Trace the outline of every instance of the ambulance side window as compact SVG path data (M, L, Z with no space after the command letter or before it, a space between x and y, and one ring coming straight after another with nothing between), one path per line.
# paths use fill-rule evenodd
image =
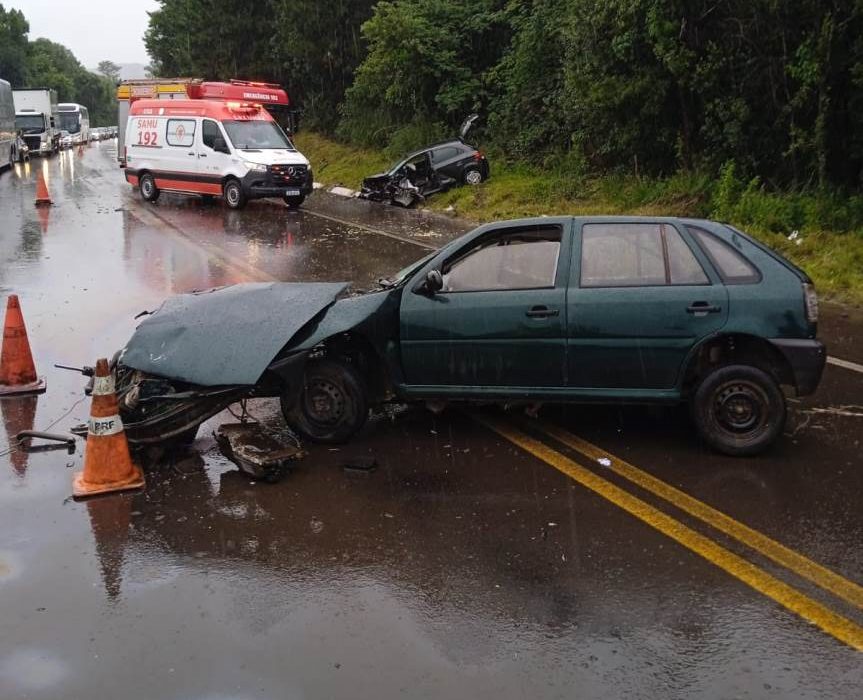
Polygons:
M222 138L222 134L216 121L205 119L203 122L202 136L203 144L208 147L215 150L216 138Z

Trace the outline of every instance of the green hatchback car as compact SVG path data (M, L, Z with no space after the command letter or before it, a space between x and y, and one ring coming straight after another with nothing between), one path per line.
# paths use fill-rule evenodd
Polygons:
M184 398L211 397L212 407L195 413L199 420L240 395L280 396L287 422L312 441L344 442L365 423L369 407L386 401L573 402L688 403L700 435L715 449L730 455L753 455L765 449L781 435L786 419L784 386L804 396L817 388L826 362L826 347L816 339L817 299L810 278L781 256L734 227L706 220L651 217L544 217L485 224L424 258L367 294L344 297L342 284L242 285L173 301L142 324L119 359L139 377L167 376ZM146 416L127 416L128 432L159 427ZM198 429L190 423L172 425L171 434Z

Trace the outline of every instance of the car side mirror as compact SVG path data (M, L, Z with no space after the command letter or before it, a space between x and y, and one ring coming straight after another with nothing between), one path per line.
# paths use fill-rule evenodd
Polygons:
M443 279L441 271L434 269L428 271L425 280L425 291L430 295L440 291L443 289Z
M224 138L220 137L215 137L213 144L213 148L215 151L227 154L231 154L228 148Z

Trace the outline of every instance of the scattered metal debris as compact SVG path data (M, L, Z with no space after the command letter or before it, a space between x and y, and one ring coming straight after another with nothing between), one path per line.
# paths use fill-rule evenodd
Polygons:
M76 441L73 435L54 434L46 432L31 430L26 430L17 433L15 439L21 449L27 452L47 451L61 449L66 449L70 455L75 453ZM33 438L59 443L61 444L36 445L32 445Z
M214 433L221 452L244 472L254 477L274 484L286 475L291 463L301 459L306 454L296 441L288 442L282 434L277 434L258 423L234 423L221 425Z

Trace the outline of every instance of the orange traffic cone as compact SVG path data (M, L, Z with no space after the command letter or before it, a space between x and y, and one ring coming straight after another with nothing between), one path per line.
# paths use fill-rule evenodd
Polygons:
M44 205L51 205L52 203L41 168L38 173L35 203L37 206Z
M76 474L73 481L73 495L77 498L118 491L136 489L144 486L144 477L142 469L132 462L115 393L114 379L109 370L107 360L103 358L97 361L92 396L92 401L86 446L83 472Z
M8 299L3 335L2 352L0 352L0 396L4 395L42 393L47 389L45 381L37 376L24 321L17 295L12 294Z

